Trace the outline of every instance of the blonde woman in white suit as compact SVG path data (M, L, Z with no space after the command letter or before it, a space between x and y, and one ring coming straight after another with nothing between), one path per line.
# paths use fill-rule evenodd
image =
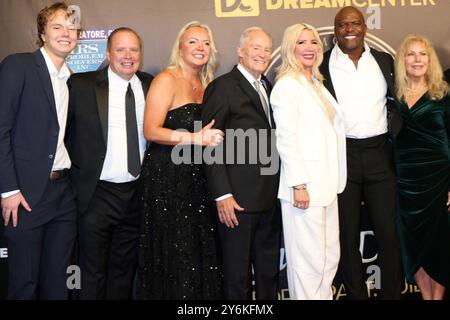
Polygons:
M307 24L295 24L285 30L281 48L282 63L278 70L276 83L272 91L271 100L276 127L277 147L282 161L279 192L278 196L281 200L284 236L286 253L289 294L291 299L332 299L332 283L337 270L340 254L337 194L344 189L346 181L346 158L344 124L336 101L322 84L322 76L318 69L323 57L323 46L315 28Z

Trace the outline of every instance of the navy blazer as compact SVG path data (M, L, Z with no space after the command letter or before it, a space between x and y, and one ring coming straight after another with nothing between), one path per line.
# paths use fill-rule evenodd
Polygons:
M19 189L31 207L38 203L42 196L48 182L56 151L59 131L54 95L48 68L41 52L38 50L33 53L14 54L5 58L0 65L0 192L3 193Z

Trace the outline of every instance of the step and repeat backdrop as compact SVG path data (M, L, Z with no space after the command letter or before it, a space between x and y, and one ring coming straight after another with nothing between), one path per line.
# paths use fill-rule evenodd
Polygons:
M93 71L106 65L106 41L109 34L117 27L126 26L133 28L140 34L143 42L143 70L155 74L165 67L175 38L180 28L189 21L196 20L207 24L212 28L220 59L217 76L227 72L237 63L236 45L243 29L252 26L262 26L272 35L274 42L274 50L271 63L266 73L270 79L274 79L274 70L280 62L279 47L285 28L295 23L305 22L311 24L317 28L327 49L333 45L333 23L335 14L344 6L352 5L360 9L366 17L368 32L366 39L370 46L393 55L397 47L405 36L410 33L417 33L427 36L433 42L444 69L450 68L450 0L135 0L131 1L113 0L73 0L71 8L80 19L82 29L77 47L67 60L73 73ZM14 52L27 52L36 50L36 16L40 9L53 1L39 0L0 0L0 60ZM380 270L377 263L377 249L370 222L362 207L361 245L360 249L365 267L369 296L376 299ZM8 249L0 234L0 300L6 295ZM280 263L281 270L279 299L288 299L288 294L285 271L286 263L282 247ZM405 282L403 289L403 299L416 299L420 297L417 287ZM346 292L338 274L335 280L335 299L345 299Z

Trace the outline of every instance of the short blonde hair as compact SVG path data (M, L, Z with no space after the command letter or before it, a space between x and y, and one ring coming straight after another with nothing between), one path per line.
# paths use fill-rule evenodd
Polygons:
M397 52L395 65L396 69L396 94L399 99L404 99L407 88L410 86L410 80L407 74L405 66L405 56L408 50L413 43L420 43L424 45L429 58L429 66L425 76L428 87L428 96L433 100L439 100L446 96L449 90L448 84L443 79L443 73L442 68L434 48L429 40L423 36L414 34L410 34L402 42Z
M214 78L214 74L217 66L217 62L218 56L211 29L208 25L199 23L198 21L191 21L182 27L177 36L172 49L167 68L171 68L175 67L182 68L182 58L180 52L181 39L187 31L188 29L196 27L201 28L207 31L210 41L210 45L211 51L210 56L207 63L203 66L200 72L200 78L203 86L206 87Z
M305 73L303 67L295 57L295 49L297 40L304 30L312 30L315 39L318 43L319 47L317 54L317 58L312 69L312 75L318 80L322 82L323 81L323 77L319 70L319 67L323 60L323 44L317 31L313 26L305 23L290 25L284 32L281 47L281 54L282 62L277 71L277 79L287 74L291 74L295 76Z

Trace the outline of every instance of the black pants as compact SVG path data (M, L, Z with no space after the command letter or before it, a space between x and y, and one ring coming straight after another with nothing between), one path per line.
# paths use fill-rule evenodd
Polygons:
M40 202L32 207L30 214L23 207L19 208L17 228L12 227L12 222L4 229L5 240L7 240L9 272L8 287L8 299L51 299L64 300L68 299L67 278L68 280L67 268L71 264L76 234L76 218L75 195L68 178L66 177L55 181L49 181Z
M382 299L400 299L402 278L400 250L396 231L395 216L396 186L392 148L385 135L364 139L347 139L347 158L348 178L346 187L343 193L339 195L339 213L341 256L339 271L342 275L348 297L352 299L368 299L367 288L363 279L363 268L361 256L359 249L360 242L361 212L361 200L364 202L371 221L378 249L378 259L381 271L381 277L380 282Z
M224 224L218 222L219 237L223 256L224 282L224 291L225 299L230 300L240 300L251 299L252 266L253 266L256 291L256 299L272 300L277 299L281 230L281 215L278 206L263 212L257 212L235 213L239 222L239 226L234 228L229 228Z
M139 182L115 183L100 181L97 186L90 204L86 211L79 216L79 260L81 271L82 287L79 293L79 298L84 300L113 299L131 299L132 293L133 281L137 265L137 255L140 218L140 202L138 198Z

